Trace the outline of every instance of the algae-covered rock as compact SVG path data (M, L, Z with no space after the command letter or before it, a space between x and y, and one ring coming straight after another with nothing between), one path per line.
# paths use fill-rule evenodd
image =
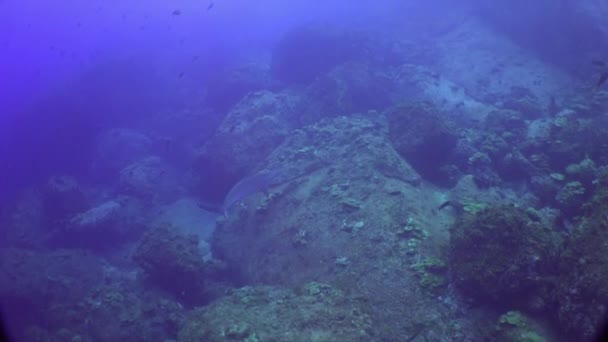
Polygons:
M411 266L419 280L419 285L426 290L432 293L438 293L447 286L448 282L447 274L448 268L446 262L437 258L426 258Z
M566 331L574 333L584 339L588 339L594 336L604 323L608 311L605 304L608 299L608 254L605 247L608 243L608 181L608 177L605 176L599 180L591 200L584 207L584 213L582 221L569 240L564 251L560 256L558 285L555 291L554 298L558 306L557 317L560 324Z
M144 274L151 283L167 291L188 305L200 304L205 297L205 264L200 250L198 246L198 237L193 235L187 236L181 234L174 228L170 226L162 226L149 230L142 238L132 259L142 268Z
M185 317L185 308L177 302L158 296L157 291L150 291L137 287L135 280L110 281L106 279L105 283L94 289L86 296L76 303L58 303L48 309L50 317L44 325L49 330L49 336L45 341L80 341L84 342L103 341L131 341L135 342L156 341L167 341L176 338L179 327Z
M496 325L495 330L491 335L491 339L498 341L521 342L545 342L549 340L541 331L538 326L529 320L530 319L518 311L510 311L500 316Z
M529 186L531 191L538 197L543 204L550 203L554 203L556 195L560 189L565 177L564 175L557 173L551 173L550 175L542 174L531 177Z
M497 138L512 144L526 135L527 131L527 125L522 116L525 113L515 110L496 110L489 113L485 119L484 125L485 130L490 132ZM504 146L503 152L509 149L509 146Z
M299 115L300 96L286 92L275 93L268 91L261 91L248 95L232 108L211 138L203 144L198 153L197 168L201 189L207 200L221 203L225 194L239 179L253 172L275 148L281 144L291 130L295 128L304 116Z
M551 281L556 264L556 253L557 241L548 228L543 226L541 222L530 216L526 210L509 205L487 207L476 212L463 215L451 229L450 252L450 265L454 283L465 294L478 301L514 305L527 305L538 298L548 298L547 290L552 285Z
M579 213L584 202L585 198L586 192L585 188L581 182L577 181L567 183L560 189L556 195L555 199L556 203L561 210L568 214L575 214Z
M162 197L168 197L177 196L180 192L180 188L177 184L178 180L174 168L163 159L158 156L151 155L137 160L126 166L120 171L119 182L122 191L133 196L147 200L151 200Z
M441 278L430 279L435 269L424 267L421 274L410 267L418 261L439 255L437 248L430 246L439 241L448 241L447 231L436 220L437 199L409 164L402 159L388 140L386 123L376 112L368 114L373 120L359 116L331 118L294 131L268 159L269 167L281 167L289 174L299 175L302 170L313 170L278 187L262 199L264 210L258 210L256 198L251 198L247 207L236 206L229 217L218 222L212 242L214 256L226 261L232 273L246 284L270 284L283 287L298 286L313 279L367 299L378 340L400 338L405 340L423 326L448 315L444 307L433 305L437 291L426 291L431 288L441 290ZM444 338L452 332L447 324L420 333L429 338Z
M372 323L369 317L358 303L331 286L315 282L307 284L296 291L268 286L262 287L246 287L234 290L227 296L205 307L194 310L182 326L179 333L179 341L188 342L206 341L210 342L233 341L290 341L294 342L329 341L373 341L371 333Z
M588 157L577 163L568 165L565 170L565 173L570 177L586 185L590 185L595 178L596 177L597 169L594 161Z
M64 225L54 231L50 238L51 242L56 245L68 247L74 247L98 251L112 249L131 241L142 233L145 226L144 222L146 217L140 202L133 198L122 196L99 204L75 215Z

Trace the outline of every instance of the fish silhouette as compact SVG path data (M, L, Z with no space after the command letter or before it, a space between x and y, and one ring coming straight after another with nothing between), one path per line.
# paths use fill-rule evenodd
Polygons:
M243 178L232 187L226 196L222 206L222 210L225 216L228 217L229 210L236 204L254 194L265 191L271 187L285 182L285 178L281 170L272 170L257 173L253 175Z

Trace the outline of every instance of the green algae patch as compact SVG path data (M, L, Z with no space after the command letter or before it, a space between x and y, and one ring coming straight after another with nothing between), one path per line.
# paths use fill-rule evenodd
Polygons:
M447 275L448 268L446 263L442 260L434 257L430 257L422 260L409 267L414 271L419 282L420 287L433 294L437 294L446 287L448 282Z
M501 315L495 328L494 337L497 340L501 341L524 342L544 342L548 341L528 318L519 311L510 311L502 315Z

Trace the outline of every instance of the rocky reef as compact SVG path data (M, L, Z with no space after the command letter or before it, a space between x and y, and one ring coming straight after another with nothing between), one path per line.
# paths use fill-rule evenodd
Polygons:
M373 339L372 323L364 309L364 305L348 297L341 291L329 285L315 282L310 282L295 290L265 286L245 287L231 291L223 298L206 307L192 311L180 329L178 337L179 341L206 341L215 342L235 340L240 341L339 341L343 340L356 341L369 341Z
M483 4L471 12L472 1L450 14L436 6L442 20L424 35L413 34L397 24L389 29L349 29L336 25L312 23L285 30L270 50L199 68L163 80L161 90L196 97L144 106L129 120L118 120L115 112L93 129L86 145L91 155L74 157L81 167L48 166L23 187L0 195L0 303L16 340L37 341L561 341L592 340L607 318L608 170L608 91L588 87L589 80L608 70L608 62L595 61L595 66L572 68L573 54L554 62L546 61L551 51L563 51L562 43L530 44L534 40L508 25L522 19L508 15L491 22L503 5ZM526 9L522 0L512 4L527 15L549 10L559 18L565 9L543 0ZM594 18L591 7L601 12L594 0L584 0L575 18ZM604 23L577 24L576 32L603 31ZM119 86L119 98L130 104L127 90ZM586 52L602 52L601 45Z
M522 209L512 206L492 206L462 216L452 228L450 239L450 262L453 282L462 292L478 301L513 308L521 306L534 310L544 310L556 273L557 248L560 243L559 237L543 225L535 211Z

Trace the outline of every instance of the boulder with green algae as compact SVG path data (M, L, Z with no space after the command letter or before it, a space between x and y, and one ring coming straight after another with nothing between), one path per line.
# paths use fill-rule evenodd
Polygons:
M432 257L427 257L409 267L416 273L416 275L419 281L419 286L433 294L438 294L448 285L447 272L447 266L446 262L440 259Z
M178 340L184 342L206 341L210 342L233 341L290 341L294 342L335 341L372 341L373 339L369 332L372 326L370 319L357 302L349 298L345 294L329 285L311 282L296 290L266 286L254 287L246 287L234 290L228 295L207 306L194 310L182 326L179 332Z
M579 336L583 339L589 339L595 334L599 326L603 323L608 312L605 304L608 300L608 254L605 249L608 242L608 176L604 176L597 183L592 199L583 206L583 219L571 237L560 257L559 270L559 276L553 300L557 303L558 310L556 310L559 323L566 331Z
M282 186L281 195L274 198L264 211L253 210L255 203L253 197L250 208L237 208L232 216L218 225L213 237L213 254L226 262L231 271L248 284L269 284L285 287L299 286L311 280L327 283L367 300L367 311L374 322L375 340L389 340L415 334L418 324L450 319L447 306L436 305L436 299L419 286L419 277L409 268L418 255L439 255L433 243L447 241L448 233L431 217L436 216L437 200L433 192L428 190L414 170L395 152L386 136L388 129L382 116L368 112L369 117L359 116L331 118L293 132L269 158L269 166L296 170L319 164L328 165ZM449 325L440 325L419 333L429 339L447 339L453 332ZM358 202L358 207L346 207L341 199L352 198Z
M552 272L556 264L557 238L542 223L524 209L509 205L487 207L474 213L465 213L451 229L450 250L450 263L453 280L458 289L475 300L513 305L526 305L531 302L540 303L548 296L547 291L551 286Z
M578 181L573 181L565 184L558 192L555 198L556 203L559 209L563 211L567 214L575 215L579 213L581 207L585 200L586 190L582 183Z
M170 226L161 226L152 229L145 233L138 246L133 257L134 261L141 267L145 276L149 282L167 291L187 304L196 304L201 303L205 295L205 278L206 266L198 246L199 240L195 235L188 236L182 235L174 228Z
M491 340L499 341L520 342L546 342L548 340L530 320L524 315L518 311L510 311L502 315L501 315L496 325L495 330L492 335Z

